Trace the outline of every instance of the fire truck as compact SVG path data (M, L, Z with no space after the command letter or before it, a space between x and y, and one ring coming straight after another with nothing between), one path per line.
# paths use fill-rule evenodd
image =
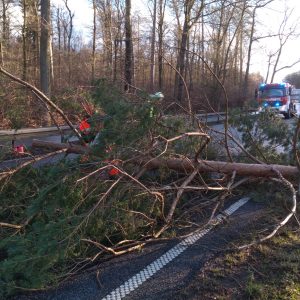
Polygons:
M297 113L296 102L293 97L293 92L294 88L291 84L287 83L271 83L269 84L261 84L257 90L256 89L255 95L258 101L259 105L259 110L262 111L268 109L279 113L283 115L288 120L292 115Z

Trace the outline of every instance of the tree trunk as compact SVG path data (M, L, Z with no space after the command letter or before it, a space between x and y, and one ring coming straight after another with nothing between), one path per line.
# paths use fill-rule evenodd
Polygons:
M116 18L114 28L115 28L114 37L114 45L113 54L114 58L113 65L113 81L116 82L117 78L117 73L119 64L118 57L122 57L122 30L121 28L123 19L124 11L119 0L115 3L116 9ZM120 70L122 70L124 66L122 64Z
M9 38L9 26L8 22L7 9L8 5L5 0L2 0L2 34L2 39L4 42L4 43L8 42Z
M23 19L22 32L22 50L23 58L22 56L23 61L22 76L22 80L26 81L27 79L27 46L26 37L27 19L27 2L26 0L22 0Z
M32 142L32 147L37 148L41 148L53 150L60 150L67 149L69 153L83 154L87 154L92 153L91 148L78 145L76 145L69 143L56 143L34 139Z
M185 71L185 60L186 50L188 38L190 27L188 23L189 21L190 15L186 15L182 33L180 46L177 61L177 66L176 68L178 72L175 76L175 96L176 100L180 103L182 103L183 99L183 88L184 84L183 79Z
M50 78L49 74L50 66L49 62L50 46L50 0L41 0L41 27L40 50L40 81L41 91L50 98Z
M126 4L125 25L125 82L126 80L125 87L125 91L129 91L131 86L134 83L132 82L133 76L133 51L132 36L131 15L131 0L126 0Z
M5 3L8 1L2 0L2 13L1 18L2 16L2 23L1 21L2 26L1 30L0 47L1 47L0 52L1 65L4 66L4 51L7 47L9 43L9 34L10 36L9 27L9 22L8 9L9 3Z
M158 32L158 81L159 89L162 90L163 86L163 38L164 30L163 32L164 17L166 2L166 0L159 0L159 13Z
M273 165L259 164L233 163L218 161L201 160L196 163L192 160L187 158L180 159L174 158L171 159L153 158L149 160L144 159L144 160L139 159L135 161L135 163L141 165L149 170L153 169L166 168L180 172L187 173L193 172L196 168L200 172L209 173L213 172L231 175L234 171L238 175L242 176L265 177L277 177L275 170L279 171L284 177L291 178L299 178L300 174L298 168L293 166L278 165L274 164ZM33 140L33 147L47 148L53 150L57 150L66 149L70 152L82 154L86 154L91 153L91 149L87 147L65 144L49 142L50 141Z
M69 85L71 85L72 73L72 68L71 49L71 43L73 32L73 21L74 15L68 5L68 0L63 0L66 8L68 12L69 22L69 26L67 34L67 44L68 62L68 81Z
M177 59L177 63L176 67L177 71L175 77L174 96L177 101L183 103L183 94L184 80L186 72L186 67L185 63L188 45L189 35L190 30L195 23L198 22L199 18L200 18L205 5L205 1L185 0L184 3L184 24L182 30L182 34L181 36L179 49ZM191 114L190 100L188 104L189 111ZM179 18L176 14L177 22L179 22Z
M50 88L50 51L50 0L41 0L41 26L40 49L40 82L41 90L46 96L50 98L50 93L51 95ZM51 122L51 119L46 106L42 106L41 109L43 126L49 126Z
M153 92L154 92L155 71L155 51L156 33L156 18L157 2L158 1L154 0L153 13L153 19L152 32L151 45L150 64L150 91Z
M244 85L243 92L245 97L247 97L248 91L249 69L250 70L251 55L252 49L253 41L255 26L256 8L257 7L255 7L252 14L252 19L251 28L250 32L248 49L247 56L246 69L244 78L244 82L243 87Z
M3 43L1 39L0 42L0 65L3 66L4 66L3 53Z
M61 86L61 60L62 56L61 49L62 51L61 42L61 15L60 8L57 8L56 13L56 26L57 30L58 44L58 67L57 65L58 73L58 88L62 87Z
M96 80L95 79L95 72L96 56L95 57L96 51L96 0L93 0L93 29L92 52L92 81Z
M201 172L215 172L225 174L231 174L235 171L237 175L245 176L266 177L275 177L277 176L273 169L278 170L284 177L297 178L300 176L299 171L296 167L292 166L278 165L252 164L242 163L233 163L218 161L210 161L204 160L194 163L193 160L187 158L185 159L161 159L157 158L155 159L138 161L138 163L142 164L145 168L150 169L156 169L164 167L178 171L188 173L194 171L196 167Z

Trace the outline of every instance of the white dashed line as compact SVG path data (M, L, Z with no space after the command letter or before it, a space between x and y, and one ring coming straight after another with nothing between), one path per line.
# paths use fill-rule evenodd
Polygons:
M208 225L208 228L202 230L196 231L191 235L186 238L182 241L146 267L138 273L129 279L123 284L114 290L109 294L101 300L118 300L123 298L132 292L166 265L173 260L183 252L191 245L207 234L213 227L221 223L224 219L224 215L218 214L212 221L212 225ZM246 197L241 199L232 205L224 211L224 214L228 216L232 214L242 206L248 202L250 198Z

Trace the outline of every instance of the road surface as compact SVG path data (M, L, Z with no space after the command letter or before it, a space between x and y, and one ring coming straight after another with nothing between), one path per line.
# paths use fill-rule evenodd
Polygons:
M198 231L198 236L193 235L185 245L184 250L181 251L180 241L176 240L150 246L146 248L141 252L137 252L125 255L99 264L78 277L74 278L54 289L46 293L40 293L29 296L18 297L17 300L47 300L94 300L98 299L107 300L115 300L119 299L136 300L144 299L148 300L167 299L173 299L192 281L197 280L196 276L204 265L210 260L216 258L229 248L232 242L238 243L240 236L245 234L249 234L254 225L253 220L264 211L264 207L260 204L256 203L250 200L242 204L226 221L206 232L205 228ZM229 207L230 208L244 198L238 200L234 200ZM200 295L194 295L198 299L202 299Z

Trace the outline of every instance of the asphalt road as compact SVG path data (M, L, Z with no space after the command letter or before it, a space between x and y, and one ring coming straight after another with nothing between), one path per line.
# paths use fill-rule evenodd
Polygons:
M0 146L10 148L12 145L12 140L15 139L15 146L24 145L28 148L32 145L32 140L35 139L57 143L61 143L61 136L55 131L52 132L46 132L36 133L38 132L28 134L8 135L0 134ZM25 157L19 156L19 158L0 161L0 170L6 170L4 169L14 168L23 163L31 159L29 157ZM65 157L65 154L58 154L39 162L33 164L34 168L45 164L53 164L59 161ZM74 157L79 156L74 154L68 154L68 158L72 159ZM78 138L72 137L69 141L74 141ZM67 130L66 135L70 134Z
M166 299L174 299L179 292L189 283L195 279L197 273L199 272L206 262L217 257L226 249L232 246L231 242L236 241L243 234L249 233L253 224L253 219L264 211L263 205L250 201L241 207L223 223L214 228L205 235L192 244L183 252L170 262L160 269L152 276L141 284L130 293L122 299L135 300L145 299L149 300ZM147 266L157 260L168 251L178 244L179 240L173 240L166 243L157 244L146 248L141 252L128 254L97 265L91 270L75 278L46 293L41 293L29 296L20 296L16 299L23 300L33 300L37 299L42 300L70 300L121 299L118 295L106 297L113 291L119 287L142 270Z
M40 139L46 141L54 142L58 143L61 142L61 137L58 133L58 131L46 132L34 132L30 129L28 134L18 134L16 135L8 134L8 131L0 131L0 145L5 145L10 146L13 139L15 140L15 145L23 145L30 146L33 139ZM223 126L224 116L222 115L209 115L207 116L203 115L199 115L199 119L208 124L210 128L224 132L224 124ZM235 128L231 127L230 126L229 131L234 137L239 139L240 135ZM295 121L295 117L285 121L291 126ZM70 134L70 131L63 130L67 136ZM73 141L78 138L74 137L69 140ZM281 115L278 116L281 117Z
M33 139L38 139L57 143L61 143L61 137L57 132L46 132L38 133L22 134L14 136L12 135L3 135L0 130L0 145L4 146L11 147L11 141L14 137L15 141L15 145L26 145L27 147L31 146ZM224 135L222 134L215 133L214 130L224 133L224 124L216 122L218 118L223 118L223 116L210 116L206 119L212 124L208 126L212 129L209 133L212 137L212 144L216 145L215 149L219 150L221 153L225 154L224 143ZM0 162L0 170L9 168L14 167L23 162L24 161L21 157L20 159L3 162ZM236 130L236 128L230 126L228 130L231 135L239 142L241 143L241 133ZM229 140L229 147L232 155L238 155L242 151L237 147L235 143ZM36 165L48 163L55 163L55 161L59 161L64 155L60 154L50 158ZM296 121L295 117L284 121L291 126ZM73 141L77 140L77 137L72 137L69 141ZM69 131L67 135L71 132Z

